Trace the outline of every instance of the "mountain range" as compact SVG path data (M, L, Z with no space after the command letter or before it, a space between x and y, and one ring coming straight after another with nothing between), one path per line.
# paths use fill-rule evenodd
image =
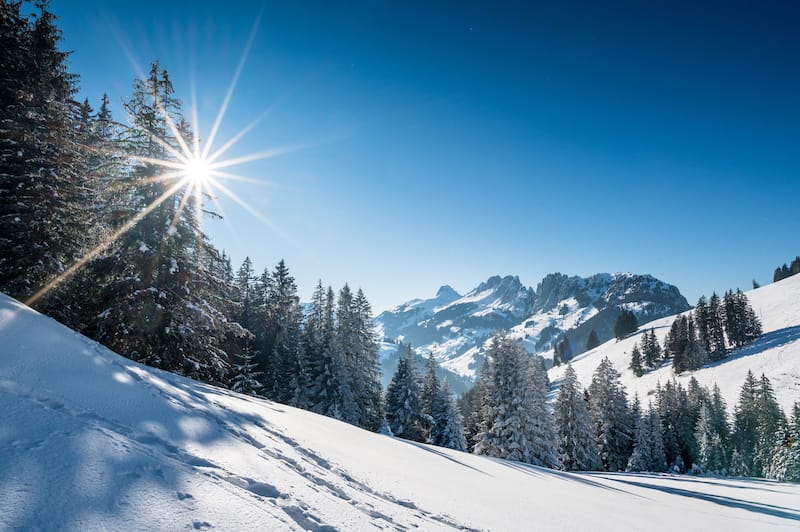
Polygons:
M518 276L493 276L463 296L447 284L442 286L433 298L412 300L381 313L375 319L382 342L382 359L385 374L389 376L397 358L397 345L410 344L422 355L432 354L445 371L453 374L454 379L474 379L481 366L491 337L501 330L520 340L529 352L552 358L553 347L566 336L569 340L573 356L583 352L590 334L594 329L601 343L613 337L614 324L622 309L632 311L641 323L682 312L691 307L677 288L650 275L627 273L603 273L582 277L553 273L544 277L535 288L524 286Z

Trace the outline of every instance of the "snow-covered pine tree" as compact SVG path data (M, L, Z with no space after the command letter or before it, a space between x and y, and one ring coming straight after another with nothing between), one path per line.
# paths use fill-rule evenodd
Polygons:
M555 424L555 419L548 403L548 397L549 387L546 370L538 358L534 357L528 361L528 370L530 385L526 402L529 415L529 446L530 452L528 461L535 465L551 468L558 468L560 464L558 453L558 441Z
M758 423L755 450L754 470L762 477L772 468L772 461L775 451L783 443L777 439L786 433L787 423L785 416L777 401L771 383L763 373L757 384L755 406Z
M695 461L694 449L696 449L696 443L694 438L695 420L691 415L688 396L685 389L678 383L673 380L663 385L658 384L656 390L656 407L662 422L662 433L666 457L670 470L677 471L683 471Z
M493 338L488 354L489 363L486 371L484 384L485 388L481 431L476 437L474 453L524 462L531 462L531 421L530 401L532 384L528 369L528 354L520 345L503 334L499 334Z
M707 317L708 323L709 347L708 351L710 360L715 361L722 360L726 354L726 346L725 342L723 310L719 297L714 291L709 301Z
M589 389L590 405L590 411L593 420L599 450L604 467L610 471L620 471L625 469L632 450L632 421L627 402L626 393L620 382L620 375L608 358L604 357L596 369Z
M656 336L653 327L643 335L643 344L642 351L644 366L648 368L653 368L660 362L662 354L660 345Z
M786 429L779 431L776 438L777 446L772 457L770 466L766 472L766 477L786 482L800 482L800 403L796 402L793 407L793 413L791 422Z
M280 260L271 276L272 280L267 298L271 308L270 314L273 320L274 334L272 358L275 364L275 381L273 385L272 399L282 403L300 407L307 407L308 370L301 342L301 331L302 315L295 281L284 261Z
M713 410L710 404L702 404L699 417L695 431L695 436L698 446L698 458L697 462L703 472L720 475L727 475L727 450L721 434L718 432L719 420L715 419L716 414Z
M28 15L20 2L3 2L0 6L0 132L0 256L0 290L22 300L29 298L82 257L87 250L96 243L94 193L97 186L89 169L85 138L80 129L80 107L72 98L77 90L78 77L67 70L68 53L60 50L62 35L55 23L56 18L47 8L47 2L35 2L38 13ZM53 286L34 306L67 322L73 322L69 300L64 300L59 286Z
M725 317L725 330L727 334L729 342L735 346L742 346L758 338L762 333L761 325L745 294L738 290L735 293L731 291L726 292L723 304Z
M666 471L667 466L662 435L662 424L657 412L650 404L647 411L643 413L638 423L633 452L632 453L627 466L627 471L638 471L661 472Z
M488 360L484 359L481 370L478 374L478 378L472 388L465 392L459 400L459 408L464 420L464 432L468 451L472 452L475 444L477 435L481 432L481 426L483 418L483 405L486 389L485 385L488 374Z
M88 328L92 336L119 353L144 363L216 384L224 384L229 366L226 355L221 347L230 325L221 310L212 306L208 292L214 284L203 267L203 256L211 247L199 228L198 217L193 201L181 201L190 192L184 184L166 176L162 167L151 162L156 159L169 160L172 156L167 146L178 144L167 125L170 121L178 127L182 136L190 142L190 135L180 115L180 105L167 72L154 62L147 78L135 80L133 96L123 104L129 114L130 125L125 129L121 143L132 162L115 183L121 192L120 203L108 207L115 210L115 229L146 210L148 214L121 236L106 253L91 265L101 287L98 299L100 311Z
M686 350L688 342L688 319L686 315L682 315L676 317L671 326L667 336L664 342L664 354L665 358L671 358L680 357Z
M463 419L448 385L446 380L442 380L438 387L431 414L433 421L429 439L431 444L460 451L467 451L467 445L463 430Z
M743 339L745 343L749 343L759 338L763 332L761 323L752 307L747 299L745 293L739 294L740 302L739 304L742 309L744 322Z
M311 411L338 419L343 419L345 392L344 364L336 342L335 319L335 296L332 288L323 289L321 280L313 296L306 326L306 344L309 351L310 383L309 395Z
M247 256L236 273L234 289L234 314L236 321L249 330L255 331L257 322L255 284L256 278L251 259Z
M636 377L641 377L643 373L642 360L642 356L638 344L634 344L631 354L631 359L629 367L632 371Z
M602 464L596 442L594 429L586 401L576 374L572 366L568 364L561 384L554 408L559 455L561 466L566 471L577 470L587 471L602 469Z
M379 430L383 416L382 405L381 372L378 355L378 343L372 318L372 309L363 291L359 288L353 301L355 322L355 329L357 336L355 373L351 381L354 386L353 393L357 410L357 425L368 430L375 431Z
M354 393L354 381L358 371L357 367L359 346L358 320L355 309L354 296L348 284L345 284L340 290L338 295L336 311L335 342L335 348L340 358L341 367L342 419L352 424L358 424L359 418L359 410ZM391 424L394 434L394 428Z
M274 293L272 274L266 266L254 283L253 291L255 320L252 331L255 336L255 354L262 376L263 387L261 392L263 396L270 398L274 397L276 392L275 387L277 375L277 361L275 357L275 341L277 330L274 315L274 304L271 298Z
M734 415L733 432L731 438L735 455L732 459L731 467L733 475L744 476L754 476L758 474L755 461L756 447L759 435L759 420L757 404L757 388L758 384L752 372L748 371L745 381L740 391L739 400L734 409Z
M696 337L699 344L706 353L709 353L711 348L710 325L710 308L706 299L705 296L701 296L698 301L693 312Z
M414 355L412 349L408 345L401 354L397 369L387 389L385 407L385 417L393 434L398 437L415 441L424 442L426 421L422 414L418 377L415 370Z
M237 362L233 368L233 376L231 385L231 389L236 392L254 396L258 396L260 390L263 386L260 380L260 372L257 371L257 364L255 361L255 355L247 348L237 355Z
M708 354L701 342L698 336L697 329L694 319L690 316L688 319L688 339L685 352L682 358L685 365L685 370L694 370L700 368L708 362Z
M423 376L420 397L423 416L426 418L429 432L433 428L434 420L434 409L439 399L440 382L436 373L437 365L433 357L432 353L429 353L425 366L425 372Z

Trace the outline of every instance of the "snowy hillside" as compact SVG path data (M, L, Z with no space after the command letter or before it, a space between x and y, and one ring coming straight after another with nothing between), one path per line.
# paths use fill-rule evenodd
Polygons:
M62 529L81 530L209 529L234 530L342 530L403 529L440 530L456 528L491 530L714 530L739 531L795 529L800 516L800 486L770 482L627 474L568 474L421 445L370 433L337 421L267 401L249 398L133 363L1 294L0 297L0 530Z
M780 404L787 411L795 401L800 401L800 274L746 293L763 326L764 335L756 342L731 352L725 360L698 370L685 372L675 378L684 384L693 376L702 384L710 386L717 382L730 410L734 406L748 370L752 370L757 377L764 373L771 381ZM603 357L608 356L618 371L622 372L622 382L631 394L637 392L644 403L659 381L663 383L675 376L669 361L637 378L628 367L633 346L640 341L642 333L652 327L661 344L675 316L670 316L642 325L637 333L619 342L612 340L573 359L572 364L582 384L587 385L591 382L592 374ZM549 376L554 383L562 378L565 366L551 368Z
M397 340L412 344L421 353L432 353L443 369L464 377L473 378L479 369L490 338L499 331L506 330L510 336L521 340L529 353L545 352L566 332L575 345L582 347L593 329L602 341L613 337L613 326L621 307L633 311L642 322L689 309L689 305L678 289L651 276L626 273L598 274L585 278L554 273L546 276L534 289L523 285L517 276L492 277L463 296L447 285L443 286L433 299L415 299L379 315L376 319L381 336L390 341L383 344L383 354L388 353Z

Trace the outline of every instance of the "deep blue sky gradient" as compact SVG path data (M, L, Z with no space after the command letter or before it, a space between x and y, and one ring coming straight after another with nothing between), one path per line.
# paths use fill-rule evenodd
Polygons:
M144 70L157 57L169 71L188 108L194 79L198 97L201 135L206 136L257 16L262 20L219 138L229 138L265 109L271 114L231 151L234 156L282 146L303 146L300 150L237 169L270 185L231 184L235 191L282 229L277 233L223 198L227 222L207 222L212 237L238 263L248 254L260 269L285 257L307 300L318 278L337 287L346 282L363 287L377 311L413 297L431 295L445 282L464 292L492 274L517 274L530 285L552 270L583 275L604 271L651 273L678 286L692 303L702 293L770 281L773 268L800 253L800 4L792 2L362 2L115 2L54 0L74 72L81 74L82 93L94 102L107 90L118 108L137 73L125 51Z

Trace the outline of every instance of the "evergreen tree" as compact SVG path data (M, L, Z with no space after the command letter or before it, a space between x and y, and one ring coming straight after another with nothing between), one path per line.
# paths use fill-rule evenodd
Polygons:
M336 320L335 343L342 365L341 377L342 385L342 419L352 424L358 424L359 418L359 413L354 394L354 382L357 372L359 341L358 326L353 293L346 283L339 292L337 302ZM390 425L395 435L399 435L389 418Z
M62 35L46 2L36 2L37 14L22 14L22 3L10 1L0 5L0 166L0 290L22 300L31 297L82 257L99 237L92 218L94 194L97 184L92 178L81 123L81 108L72 98L78 88L78 77L67 70L68 53L60 50ZM68 322L72 320L70 301L64 298L61 288L53 284L43 297L35 302L35 307Z
M749 370L739 396L739 401L734 410L734 421L732 439L733 447L736 454L731 464L733 474L741 476L758 476L755 457L759 434L759 419L757 403L757 390L758 384L752 372Z
M426 364L426 369L422 384L421 399L422 412L427 421L428 430L432 429L434 422L434 410L439 399L439 395L440 383L436 373L437 366L432 354L429 354Z
M791 482L800 482L800 403L795 402L793 409L793 414L791 422L785 429L779 431L776 438L777 446L772 457L771 463L766 472L766 476L780 481Z
M587 342L585 347L587 351L588 351L597 347L600 345L600 341L596 331L592 329L588 337Z
M561 384L554 408L557 435L559 459L563 469L568 471L575 470L598 470L602 468L602 464L595 439L594 429L585 398L576 374L572 366L568 364Z
M709 404L703 404L700 409L700 413L695 432L695 436L698 446L698 464L704 472L721 475L727 474L727 452L723 437L718 428L721 422L719 419L715 419L717 415Z
M568 336L564 336L560 342L557 345L554 356L554 366L560 365L562 363L569 361L574 355L573 348Z
M617 340L620 340L636 331L638 327L638 321L634 313L628 310L622 309L615 323L614 329Z
M786 434L787 423L784 415L775 397L774 391L768 378L762 374L756 389L756 400L755 404L757 421L757 437L755 446L754 469L759 476L765 475L772 467L773 453L783 443L778 439Z
M431 444L460 451L467 451L467 445L463 430L463 423L462 418L446 380L442 380L438 388L432 411L432 417L433 421L429 439Z
M689 322L689 340L686 348L686 352L684 357L687 365L686 369L693 370L700 368L708 362L708 354L702 343L698 337L696 332L696 328L693 323L693 321L690 317Z
M91 335L115 351L138 361L212 383L225 384L229 365L226 354L221 348L233 324L229 323L221 309L212 305L215 281L204 267L206 254L216 252L199 229L199 214L186 196L191 193L181 181L173 182L153 160L170 160L178 141L170 132L169 123L181 125L180 105L167 72L154 63L147 78L135 80L133 96L124 104L130 116L122 141L127 154L135 161L117 181L118 189L124 192L125 201L111 207L122 213L113 228L124 227L127 220L135 220L107 252L92 263L91 267L100 287L96 304L99 310L87 329ZM180 134L190 141L188 131L182 130Z
M667 466L662 435L662 422L657 412L651 405L641 417L638 424L633 451L626 470L633 471L664 472Z
M346 408L344 403L346 395L345 388L344 364L336 342L335 321L335 297L332 288L324 290L320 281L313 296L306 328L306 335L309 354L311 371L309 401L313 412L343 420L343 412Z
M557 458L555 454L555 435L552 416L546 405L546 384L537 364L528 362L528 354L521 345L503 335L498 335L493 340L488 354L489 360L484 386L483 420L474 450L479 454L553 467Z
M264 386L260 381L260 372L256 371L257 365L254 360L255 356L247 349L238 354L238 362L233 369L234 376L232 380L231 389L236 392L249 395L257 396L259 391Z
M726 348L724 330L723 308L722 308L719 296L714 292L709 301L707 316L709 345L708 350L710 360L715 361L722 360L726 354Z
M652 328L642 336L642 353L644 366L648 368L653 368L657 365L661 358L661 347Z
M526 400L526 406L529 416L529 444L530 452L528 461L535 465L552 468L558 468L560 464L558 453L558 443L554 417L548 404L548 397L549 385L547 377L547 371L537 358L533 358L528 363L528 370L530 386Z
M745 294L738 290L735 293L731 291L726 292L723 303L725 315L725 328L728 339L731 344L737 347L744 345L758 338L762 333L761 325Z
M631 355L631 361L629 367L633 372L636 377L641 377L643 373L641 352L640 352L638 344L634 344L634 346Z
M597 441L602 461L606 471L620 471L625 469L632 450L632 428L633 420L628 409L626 393L619 381L620 375L606 356L596 369L589 389L590 405L590 410L595 427Z
M704 352L709 353L711 349L711 344L710 325L711 319L710 314L711 310L706 300L705 296L701 296L698 301L693 313L697 341Z
M662 422L662 434L667 464L672 471L683 471L696 461L696 443L694 433L696 419L692 414L688 397L685 389L674 380L666 382L663 386L659 384L656 389L656 407Z
M275 381L271 383L272 393L271 398L282 403L303 407L307 405L307 366L300 340L302 317L296 283L282 259L274 269L268 293L269 313L272 319L274 335L271 358L274 363L275 373Z
M481 426L483 419L483 403L485 396L485 382L488 375L488 359L484 359L481 370L473 387L463 394L459 401L459 408L464 420L464 433L467 444L467 450L471 452L473 451L477 436L481 431Z
M378 431L383 417L382 406L381 373L378 355L378 344L374 324L372 320L372 309L363 291L359 288L353 301L354 313L354 321L356 337L355 370L350 381L354 387L352 394L356 403L357 413L357 425L368 430Z
M414 366L413 353L410 346L401 354L397 369L387 389L386 395L385 412L386 420L393 434L398 437L421 442L425 442L425 429L427 422L422 413L418 380Z

